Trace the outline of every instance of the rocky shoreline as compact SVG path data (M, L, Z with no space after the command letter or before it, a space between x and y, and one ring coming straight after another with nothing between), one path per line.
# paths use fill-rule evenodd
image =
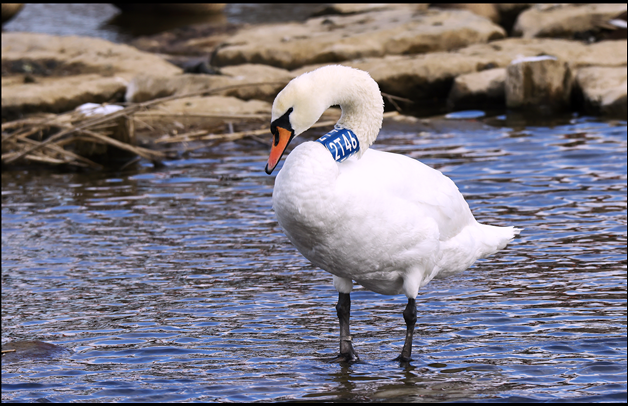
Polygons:
M373 5L342 4L327 7L305 22L248 26L197 26L151 37L139 38L130 45L116 44L97 38L56 36L30 33L2 33L2 91L3 159L5 164L5 123L35 115L66 113L85 103L143 103L165 97L176 97L164 104L158 103L135 113L133 130L154 138L206 130L205 135L214 132L254 129L267 125L272 101L277 93L288 81L302 73L327 64L338 63L368 71L386 95L387 110L401 109L401 113L415 113L423 108L445 112L469 109L507 108L515 110L570 111L626 119L627 44L625 22L626 4L542 5L476 5L441 8L407 4Z

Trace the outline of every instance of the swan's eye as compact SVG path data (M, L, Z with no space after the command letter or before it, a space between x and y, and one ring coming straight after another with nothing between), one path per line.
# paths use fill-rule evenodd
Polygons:
M289 131L290 132L294 132L290 122L289 115L293 112L293 108L291 106L283 115L271 123L271 132L274 136L274 145L276 146L279 140L278 131L277 127L279 127Z

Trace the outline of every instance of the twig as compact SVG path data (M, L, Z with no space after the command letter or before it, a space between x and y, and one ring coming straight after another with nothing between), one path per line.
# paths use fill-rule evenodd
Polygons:
M271 116L268 114L223 114L201 113L180 113L160 112L156 112L148 111L146 112L139 112L135 114L135 117L139 116L144 117L149 116L147 117L155 116L159 117L164 116L187 117L205 117L212 118L235 119L267 119Z
M395 99L406 102L413 103L414 103L412 100L404 98L398 96L394 96L383 92L381 94L389 100L397 111L401 111L401 109L397 103L396 104Z
M122 115L120 113L125 110L120 110L120 111L86 120L83 124L63 130L31 148L24 151L17 156L9 159L5 161L6 164L10 163L25 156L25 155L33 152L51 143L60 139L64 136L71 134L78 131L82 131L88 128L118 117ZM135 111L139 109L140 105L136 105L127 108L127 109Z
M124 143L109 137L93 132L89 130L83 129L81 133L97 139L117 147L134 153L144 158L151 160L158 158L164 158L163 153L158 151L154 151L144 148L131 146L130 144Z
M118 169L121 170L122 170L131 165L137 162L142 158L138 156L130 160L124 164Z
M269 129L260 129L257 130L237 132L229 134L212 134L201 137L195 140L184 140L187 141L232 141L248 137L254 137L271 133ZM313 125L309 128L319 128L334 125L337 121L324 121ZM397 111L384 113L384 118L387 118L399 115ZM203 145L197 146L184 150L187 152L206 147L207 145ZM164 140L161 142L171 142L168 140ZM261 140L257 140L265 144L267 144ZM172 141L176 143L181 141Z
M393 105L396 111L401 111L400 107L398 105L392 98L388 97L387 98Z
M41 130L42 128L41 126L37 126L33 128L28 128L23 131L17 130L14 132L5 136L3 134L2 143L10 141L14 138L20 138L27 137Z
M49 157L43 156L38 156L29 154L23 157L25 158L25 159L33 161L49 163L54 164L73 164L79 166L88 166L78 162L67 161Z
M413 103L415 102L409 99L398 96L395 96L387 93L381 92L381 94L385 97L392 99L397 99L395 100L403 101L409 103Z
M76 110L67 113L56 115L52 113L52 117L45 117L35 118L31 117L12 121L4 123L1 126L2 131L22 125L29 125L27 124L36 125L40 125L45 126L49 125L54 121L60 118L77 114Z
M97 169L101 169L102 165L96 163L88 159L78 155L66 150L55 144L52 144L45 147L57 152L68 156L75 159L83 162L92 167ZM26 138L21 140L31 144L39 144L39 142ZM70 163L72 162L67 162Z
M188 137L195 137L199 136L206 135L211 131L207 130L196 130L188 133L180 134L174 137L157 139L153 142L158 143L173 143L177 142L190 141Z
M228 134L211 134L194 139L190 139L193 135L196 136L197 134L191 132L175 137L156 140L155 143L175 143L187 141L204 141L211 140L232 141L250 136L254 136L267 134L271 133L269 129L261 129L257 130L236 132ZM319 128L334 125L337 121L323 121L313 125L309 128ZM396 111L384 113L383 117L388 118L400 114ZM204 130L198 132L199 134L206 133ZM181 137L187 137L184 139Z

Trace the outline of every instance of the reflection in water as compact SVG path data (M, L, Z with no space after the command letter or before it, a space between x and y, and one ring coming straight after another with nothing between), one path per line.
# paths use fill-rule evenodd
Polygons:
M292 246L277 225L271 206L273 179L263 173L268 147L250 139L227 143L156 170L148 165L126 172L53 174L33 171L2 171L2 341L41 340L71 348L71 355L60 361L3 363L2 399L8 401L174 401L339 400L362 401L540 400L619 401L626 392L626 124L568 117L555 122L527 124L520 118L498 116L472 121L460 120L407 124L386 120L375 148L405 154L441 170L456 182L480 222L525 228L522 236L500 252L454 278L432 281L417 297L418 318L412 365L402 369L393 361L402 346L404 296L382 296L357 287L352 296L352 328L363 362L349 366L322 362L337 352L336 294L328 274L313 267Z

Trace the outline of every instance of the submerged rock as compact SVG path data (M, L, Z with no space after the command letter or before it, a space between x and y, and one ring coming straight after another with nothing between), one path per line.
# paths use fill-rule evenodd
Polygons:
M64 347L57 345L40 341L15 341L2 345L2 351L15 350L15 351L3 353L2 358L3 363L9 363L23 361L41 361L53 359L67 355L71 352Z

